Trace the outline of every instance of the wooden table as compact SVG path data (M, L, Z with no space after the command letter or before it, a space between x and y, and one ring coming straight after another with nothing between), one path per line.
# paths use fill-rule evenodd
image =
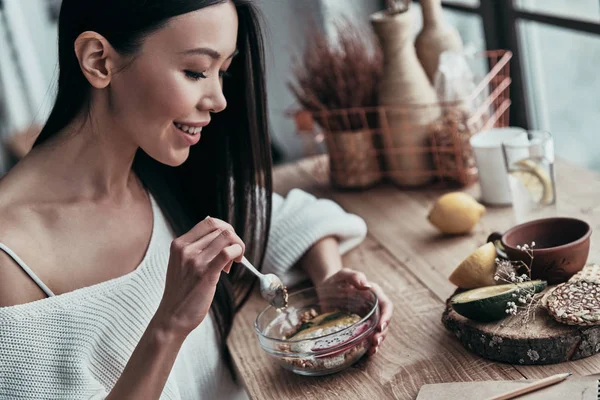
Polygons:
M293 188L300 188L319 197L332 199L348 211L364 217L370 231L365 242L344 257L345 266L365 272L370 280L380 283L394 303L395 311L387 338L377 356L364 359L348 370L333 376L313 378L299 376L281 369L261 349L253 329L254 319L265 303L255 294L236 318L229 342L235 364L250 396L255 399L414 399L423 384L445 382L493 380L537 379L561 372L570 371L577 375L584 375L600 371L600 355L573 362L544 366L523 366L494 363L470 353L442 326L441 319L445 301L456 289L446 278L466 256L485 241L490 232L507 230L512 224L512 208L490 208L471 234L463 237L443 237L425 220L430 208L437 197L448 190L432 189L416 191L401 190L390 185L384 185L361 192L339 192L332 189L315 174L315 159L307 159L279 167L275 171L276 192L284 195ZM600 175L559 160L556 166L558 198L558 209L561 216L570 216L585 219L597 232L600 224ZM592 235L592 246L589 261L600 261L600 232ZM477 196L479 188L475 186L466 190Z

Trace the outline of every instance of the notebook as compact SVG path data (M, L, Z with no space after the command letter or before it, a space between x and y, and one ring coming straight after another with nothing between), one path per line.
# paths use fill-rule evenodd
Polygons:
M422 386L416 400L482 400L514 390L521 388L535 382L535 380L524 380L514 381L488 381L427 384ZM572 376L559 383L519 397L517 399L530 400L600 400L599 392L600 374L584 376Z

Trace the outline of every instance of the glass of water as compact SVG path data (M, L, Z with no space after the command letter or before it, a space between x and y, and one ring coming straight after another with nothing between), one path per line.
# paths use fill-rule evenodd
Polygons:
M554 145L552 135L545 131L528 131L528 138L523 138L505 141L502 146L507 170L512 202L517 224L537 219L556 216L556 189L554 169Z

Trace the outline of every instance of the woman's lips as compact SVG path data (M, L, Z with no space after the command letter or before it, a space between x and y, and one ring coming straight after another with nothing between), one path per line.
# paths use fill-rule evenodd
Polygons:
M179 132L189 145L194 145L198 143L200 139L201 135L202 127L198 127L190 129L190 127L186 125L182 125L174 122L174 125L178 132Z
M179 129L189 134L199 134L202 130L202 126L196 126L188 125L176 122L174 122L175 126Z

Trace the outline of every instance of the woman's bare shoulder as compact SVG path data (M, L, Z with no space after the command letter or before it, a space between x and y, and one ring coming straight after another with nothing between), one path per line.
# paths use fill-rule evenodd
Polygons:
M0 252L0 307L4 307L28 303L33 301L42 299L46 297L45 293L33 282L13 259L3 252Z
M18 256L26 262L27 256L35 255L40 249L41 231L39 223L39 219L25 200L26 185L17 185L3 178L0 182L0 242ZM45 294L33 281L18 264L15 260L4 251L0 249L0 307L22 304L44 298ZM27 194L28 197L34 194Z
M0 253L0 307L10 306L18 304L22 304L47 297L45 294L26 273L20 265L10 256L3 250ZM19 233L20 229L15 225L5 224L4 219L0 218L0 240L5 246L22 259L24 257L19 254L30 254L36 250L36 241L29 238L25 238ZM28 252L24 251L27 247L31 250Z

